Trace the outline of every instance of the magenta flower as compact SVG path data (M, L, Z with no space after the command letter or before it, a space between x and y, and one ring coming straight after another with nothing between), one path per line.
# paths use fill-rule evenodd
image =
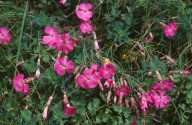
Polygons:
M11 36L7 28L3 27L0 27L0 43L7 44L9 44L11 39Z
M82 3L78 5L76 9L76 14L78 18L83 20L84 21L89 21L92 16L93 16L93 12L91 11L92 9L92 4L88 3Z
M76 112L76 107L68 105L67 105L63 111L64 115L68 115L72 117Z
M107 64L105 66L105 64L101 66L99 71L101 76L102 77L107 79L114 75L115 73L115 68L113 64L111 63Z
M170 37L174 36L177 31L178 27L178 25L173 22L171 22L165 27L164 32L167 38L168 37L170 36Z
M74 45L72 40L70 40L70 34L66 33L63 33L61 36L62 40L56 43L56 48L58 51L62 51L67 54L71 52L73 49Z
M61 76L65 75L67 70L68 73L73 73L74 69L74 64L72 60L67 61L67 56L66 56L62 58L61 58L56 61L54 65L54 69L56 70L57 74L59 74Z
M60 0L60 4L64 5L66 1L67 0Z
M117 87L116 93L120 98L118 102L118 104L122 104L122 100L124 96L126 96L131 93L131 89L127 86L125 85L121 85L118 89Z
M89 34L92 34L93 32L93 28L91 24L89 23L91 22L84 22L80 24L80 29L82 33L87 34L85 33Z
M61 42L61 39L58 35L58 30L55 28L51 26L46 26L48 27L45 27L44 31L46 35L44 35L42 39L43 43L48 45L50 47L54 47L57 42Z
M24 79L24 74L20 74L20 73L16 75L13 79L13 83L14 89L18 92L20 92L24 94L27 94L29 89L28 85L27 85L25 80Z
M184 75L188 75L191 74L190 71L186 70L182 71L183 76Z
M95 40L94 44L94 48L95 50L99 50L100 48L97 40Z
M104 84L104 86L108 87L107 88L111 87L115 89L116 87L115 81L111 79L107 79Z
M169 103L170 99L170 97L168 96L164 96L165 92L166 91L161 91L159 94L155 93L153 95L154 101L155 99L155 104L156 108L163 108Z
M83 72L83 74L80 74L77 79L77 81L76 81L79 86L86 89L93 88L97 87L99 83L100 80L97 74L95 74L92 70L88 69L85 69Z
M147 113L146 109L150 107L151 109L152 105L151 105L154 101L154 100L153 96L154 92L150 90L145 94L141 96L141 99L140 106L144 113L145 116Z
M153 90L157 91L155 92L162 91L167 91L172 90L174 86L172 82L168 80L164 80L160 81L159 83L157 83L153 86Z

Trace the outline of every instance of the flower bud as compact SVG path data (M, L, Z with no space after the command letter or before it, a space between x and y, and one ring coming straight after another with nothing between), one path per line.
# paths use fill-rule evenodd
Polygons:
M111 95L111 91L108 91L107 100L107 105L109 103Z

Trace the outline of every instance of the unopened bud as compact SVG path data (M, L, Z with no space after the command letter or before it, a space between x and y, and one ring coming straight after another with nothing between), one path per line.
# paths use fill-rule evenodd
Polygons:
M114 96L114 102L116 105L117 98L118 97Z
M108 91L107 100L107 105L109 103L111 95L111 91Z
M99 86L102 92L103 90L104 92L104 89L102 84L99 80Z
M160 22L158 23L164 27L166 27L166 24L162 22Z
M158 70L156 70L156 74L159 81L163 80L162 79L162 78Z
M126 108L129 108L129 104L128 100L125 100L125 104Z
M17 63L16 66L20 66L20 65L24 64L24 61L21 61Z

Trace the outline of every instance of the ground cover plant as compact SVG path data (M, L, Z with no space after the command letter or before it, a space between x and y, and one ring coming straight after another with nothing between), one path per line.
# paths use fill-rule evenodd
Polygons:
M192 2L189 0L83 0L27 0L8 0L4 1L0 1L0 124L38 124L42 124L91 125L148 125L179 125L181 124L188 125L192 124L192 59Z

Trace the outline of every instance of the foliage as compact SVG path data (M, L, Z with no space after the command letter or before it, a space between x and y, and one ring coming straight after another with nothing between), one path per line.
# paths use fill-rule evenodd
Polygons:
M102 65L106 58L117 65L115 80L117 87L121 86L120 78L124 79L128 82L128 86L132 89L132 93L124 98L130 101L131 96L135 98L139 111L138 124L145 124L145 123L161 125L174 124L192 124L192 74L188 75L176 74L172 75L174 79L174 89L167 94L171 97L171 100L165 108L157 110L154 106L148 109L148 114L144 115L141 109L139 108L138 91L134 86L138 84L147 92L158 80L155 71L159 71L163 79L168 79L169 75L169 71L177 70L178 71L188 70L192 71L192 21L192 3L188 0L184 1L172 0L90 0L80 1L68 0L64 5L60 5L58 0L49 1L47 0L35 0L31 1L23 0L7 0L5 1L0 1L0 27L7 27L12 37L11 43L7 45L0 44L0 102L0 124L41 124L68 124L78 125L83 124L113 124L111 125L131 124L134 120L136 116L136 112L132 107L126 108L124 103L123 105L114 104L115 90L112 91L112 97L109 104L106 104L107 94L109 89L105 88L103 92L98 87L94 89L83 89L79 87L75 88L75 78L76 74L67 74L64 76L59 76L55 71L53 66L54 62L52 58L56 58L58 51L54 48L50 48L42 43L42 37L44 34L44 27L51 25L58 29L60 34L64 32L69 32L72 38L79 38L76 49L72 52L68 54L68 58L74 61L75 65L82 67L86 65L89 67L95 63ZM87 2L92 3L94 15L91 21L97 35L100 47L98 51L94 50L94 38L90 35L85 35L80 32L79 25L82 22L75 16L75 10L77 5L83 2ZM18 73L23 73L26 77L33 77L38 67L37 61L40 56L41 62L40 68L42 77L29 84L30 90L28 99L23 99L27 96L16 92L13 87L13 77ZM76 106L77 110L76 114L72 117L63 115L63 93L65 90L68 94L70 104ZM158 23L161 22L167 24L172 21L176 22L180 26L174 37L168 39L164 34L164 28ZM49 108L48 117L45 121L42 117L42 113L51 94L54 98ZM168 55L175 59L176 65L169 65L166 60L159 59L164 55ZM147 43L143 42L144 38L148 37L151 31L154 37L152 41ZM24 59L24 64L20 66L15 65ZM144 51L139 50L138 43L144 47ZM149 78L147 73L151 70L152 74ZM116 43L120 47L115 47ZM171 18L178 16L180 18ZM100 58L96 57L98 53ZM84 70L80 68L79 72ZM27 104L28 109L25 109Z

